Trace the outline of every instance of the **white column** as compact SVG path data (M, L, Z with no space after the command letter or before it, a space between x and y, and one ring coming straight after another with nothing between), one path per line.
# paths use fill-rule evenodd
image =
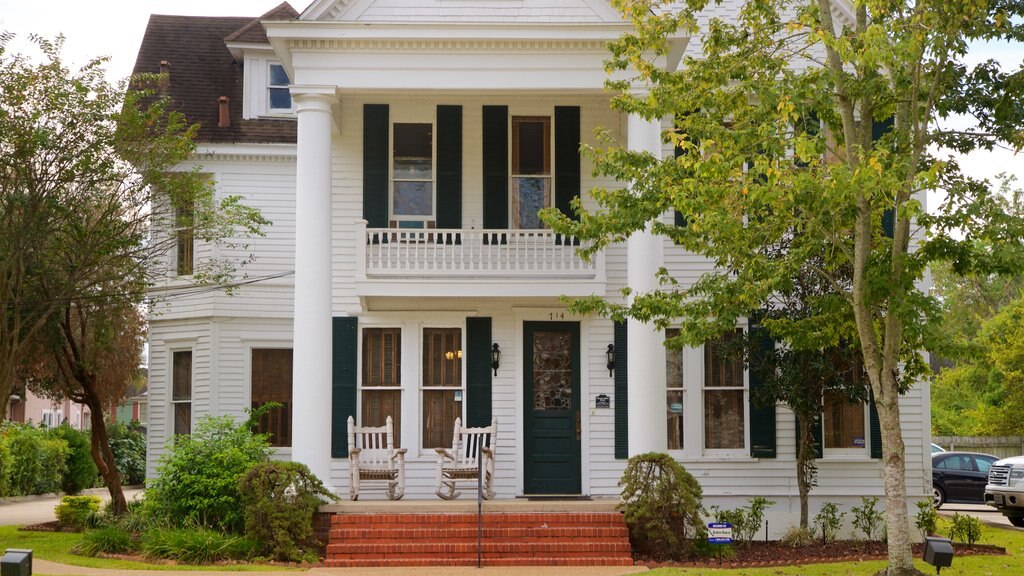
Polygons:
M653 451L663 452L667 450L666 389L666 356L662 334L652 326L628 319L627 324L628 352L628 447L630 456ZM648 226L645 230L632 233L627 242L627 284L635 292L647 292L658 288L655 274L663 264L662 239L654 235ZM632 151L646 151L660 158L661 154L660 121L649 121L631 114L628 119L628 148Z
M332 117L331 106L336 100L333 88L292 89L298 121L297 138L293 363L293 401L292 460L305 464L329 489L333 489L330 476L332 408L332 304L331 237L332 195L331 176Z

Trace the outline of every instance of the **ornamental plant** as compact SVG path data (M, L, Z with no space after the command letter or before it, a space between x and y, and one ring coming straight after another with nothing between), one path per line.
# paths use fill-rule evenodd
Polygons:
M667 454L651 452L630 458L618 485L623 488L619 509L623 510L633 547L640 553L658 559L683 558L692 554L694 548L693 539L703 538L705 531L703 524L702 488L695 478L677 461Z

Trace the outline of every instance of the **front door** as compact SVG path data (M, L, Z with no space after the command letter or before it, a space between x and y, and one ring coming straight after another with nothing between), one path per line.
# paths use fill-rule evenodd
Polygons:
M581 493L580 338L579 324L575 322L525 322L523 348L525 453L524 458L524 494L568 494L577 495Z

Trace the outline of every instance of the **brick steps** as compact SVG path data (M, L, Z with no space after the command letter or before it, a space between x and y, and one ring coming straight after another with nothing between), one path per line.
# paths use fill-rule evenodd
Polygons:
M462 513L440 514L336 514L331 517L325 567L420 566L476 566L478 552L478 520L475 514ZM483 564L494 566L628 566L633 564L628 532L620 513L486 513L482 522L480 553Z

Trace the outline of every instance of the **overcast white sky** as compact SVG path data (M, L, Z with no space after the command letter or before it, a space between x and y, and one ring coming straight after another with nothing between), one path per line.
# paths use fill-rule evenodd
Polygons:
M50 38L61 32L67 37L65 55L72 63L79 64L91 57L105 55L111 58L108 68L109 77L115 81L129 76L150 14L166 14L257 17L279 4L281 0L50 0L38 3L24 0L0 0L0 29L16 33L19 38L10 48L16 52L30 32ZM962 162L965 167L974 176L989 177L1003 171L1017 174L1020 186L1024 186L1024 154L1014 154L1008 151L998 151L991 153L977 153ZM970 57L974 62L996 57L1006 67L1016 68L1024 64L1024 44L976 45ZM301 12L312 0L291 0L292 6Z

